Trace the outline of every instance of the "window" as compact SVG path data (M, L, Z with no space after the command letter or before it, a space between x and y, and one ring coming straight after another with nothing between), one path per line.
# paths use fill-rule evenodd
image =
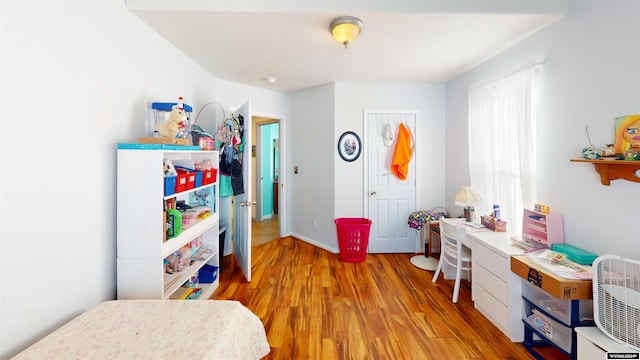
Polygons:
M507 227L510 232L519 232L522 228L522 216L524 207L532 208L536 200L536 128L535 119L536 81L542 65L537 64L509 74L492 81L469 87L468 135L469 141L469 161L471 186L483 199L483 203L478 206L480 215L491 213L493 204L499 204L501 209L501 218L507 221Z

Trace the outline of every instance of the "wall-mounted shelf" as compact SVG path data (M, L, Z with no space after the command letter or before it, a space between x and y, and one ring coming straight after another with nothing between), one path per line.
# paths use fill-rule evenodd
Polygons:
M599 160L577 159L571 159L570 162L582 162L591 163L594 165L595 169L600 175L601 181L603 185L610 185L610 180L623 179L634 182L640 183L640 161L618 160Z

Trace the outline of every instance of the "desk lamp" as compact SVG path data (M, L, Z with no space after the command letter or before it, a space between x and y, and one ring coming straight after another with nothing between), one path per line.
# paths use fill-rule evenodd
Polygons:
M473 221L475 217L475 211L473 207L476 204L481 202L481 197L470 188L470 186L462 186L461 188L455 196L455 205L461 206L465 207L464 211L466 216L466 221L469 222Z

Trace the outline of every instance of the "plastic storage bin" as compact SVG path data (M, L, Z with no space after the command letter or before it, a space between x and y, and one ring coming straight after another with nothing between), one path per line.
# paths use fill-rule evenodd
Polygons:
M177 176L168 176L164 178L164 195L167 196L175 194Z
M580 323L589 322L593 321L593 300L565 300L554 297L545 291L535 286L523 279L522 289L524 298L547 313L568 326Z
M201 187L203 184L203 172L199 171L196 171L195 174L196 174L195 181L195 185L194 185L197 189L197 187Z
M552 250L558 252L563 253L567 255L568 259L576 263L584 265L591 265L595 260L599 256L595 254L568 244L552 244Z
M215 183L217 178L217 169L208 169L203 171L203 185L212 184L210 183Z
M187 190L187 185L188 177L186 173L182 173L184 174L181 174L176 177L175 188L175 193L179 193L183 191Z
M216 279L218 275L218 267L207 264L204 264L199 270L198 274L199 282L202 283L213 283Z
M548 317L534 308L531 315L527 317L527 323L535 329L539 335L541 335L550 340L556 345L568 353L571 353L572 349L572 344L573 338L572 333L573 329L562 324Z
M190 190L195 188L196 178L196 173L191 171L187 169L176 167L176 171L178 172L178 179L179 181L182 176L186 179L185 187L182 191L186 190Z
M187 173L187 189L190 190L196 187L196 173Z
M366 258L370 228L372 221L365 218L336 218L335 222L337 230L340 254L340 260L347 262L363 262Z

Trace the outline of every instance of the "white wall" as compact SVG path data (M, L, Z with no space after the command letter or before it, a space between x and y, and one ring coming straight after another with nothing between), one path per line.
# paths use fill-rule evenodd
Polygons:
M287 194L292 209L289 213L292 235L318 246L337 253L337 240L335 240L335 229L333 212L334 204L334 182L333 139L335 110L334 109L334 84L309 89L292 95L291 104L291 113L293 120L290 125L291 133L289 140L291 147L288 166L284 171L290 179ZM298 173L294 174L293 170L294 166L298 166Z
M416 151L418 191L417 207L428 209L444 205L444 132L445 84L353 83L340 82L295 94L292 98L292 115L295 120L292 139L293 146L291 166L300 164L300 174L292 176L293 189L291 199L293 217L291 227L295 236L333 252L339 252L334 219L340 217L364 217L364 209L363 156L352 162L344 162L337 153L337 141L344 131L354 131L363 139L364 123L364 111L368 109L415 109L419 111L416 139ZM363 141L363 151L367 151L367 144Z
M232 109L237 108L247 101L251 101L253 112L261 114L259 116L267 117L264 115L288 115L290 103L290 97L280 93L240 84L220 79L216 82L216 101L226 104Z
M640 2L631 0L599 1L575 0L567 17L553 24L448 84L447 89L446 166L446 196L448 206L455 208L453 198L460 185L466 185L469 181L466 141L461 141L461 134L467 134L467 89L469 85L498 76L528 62L544 59L540 94L538 136L538 201L550 205L552 210L563 214L566 242L598 254L611 253L640 259L640 228L636 225L639 218L640 184L622 180L613 180L610 186L601 185L599 176L590 164L571 163L569 159L579 157L581 149L589 144L584 128L588 125L593 144L600 147L613 141L613 121L616 116L640 113L640 25L638 21Z
M445 85L436 83L341 83L336 84L336 114L333 156L335 163L335 173L341 175L335 177L335 217L363 217L366 212L364 207L367 190L363 181L365 156L362 156L353 162L345 162L338 156L336 146L340 135L346 131L354 131L364 140L364 110L417 110L418 114L415 137L416 145L416 153L412 161L416 161L417 200L416 205L417 209L432 209L436 207L444 206L444 133ZM363 141L363 153L369 149L368 144ZM333 236L337 245L337 236L334 231Z
M121 1L92 3L56 2L2 2L2 125L4 129L2 143L2 242L0 359L14 353L83 311L105 300L115 298L116 255L115 226L116 142L137 142L137 137L146 135L147 110L153 101L175 101L181 96L193 107L203 94L214 95L215 79L158 36L144 24L128 12Z
M336 175L335 213L336 217L362 217L365 212L364 205L366 190L363 182L364 156L353 162L346 162L341 159L335 147L341 134L347 131L354 131L363 139L365 123L364 110L417 110L418 114L415 137L416 143L416 154L413 161L417 161L416 166L417 193L418 197L416 205L420 209L432 209L439 206L444 206L444 133L445 85L436 83L341 83L336 83L336 113L333 156L335 163ZM368 145L363 141L363 152L368 151Z
M122 0L107 0L99 2L69 1L44 2L4 1L0 3L2 103L1 180L0 252L2 268L0 272L0 359L9 357L77 315L103 301L116 297L116 228L115 224L116 142L137 142L138 136L146 136L148 108L153 101L176 101L180 95L196 111L209 101L216 101L228 106L239 105L251 98L255 109L285 115L288 111L288 96L215 79L131 13ZM205 120L200 120L205 130L211 131Z

